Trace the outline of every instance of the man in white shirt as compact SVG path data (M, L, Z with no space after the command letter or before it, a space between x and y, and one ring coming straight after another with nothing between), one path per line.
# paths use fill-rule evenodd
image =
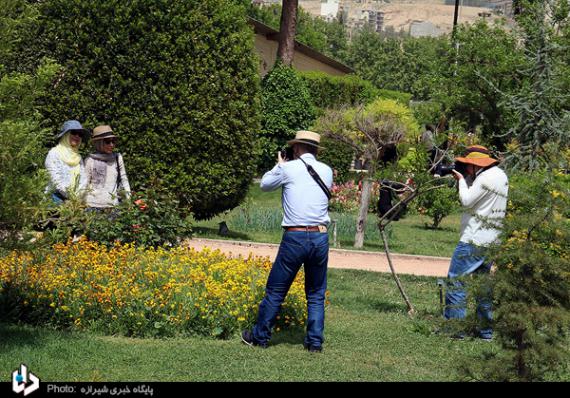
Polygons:
M284 214L282 224L284 232L280 247L266 284L266 294L260 304L256 323L251 331L246 329L242 334L242 341L251 346L267 347L277 315L291 285L301 266L304 265L308 315L304 348L311 352L321 352L324 339L324 311L329 244L327 229L329 222L327 189L331 188L333 180L333 173L330 167L316 160L321 135L310 131L298 131L294 140L287 142L293 148L294 158L286 160L278 153L278 162L273 169L264 174L260 183L262 191L272 191L282 186L282 203ZM320 178L321 183L309 173L309 168L313 169Z
M472 274L489 274L492 264L488 262L482 252L482 248L497 242L505 215L507 205L508 187L508 179L505 173L497 166L498 160L492 158L487 148L478 145L474 145L467 148L466 157L458 157L454 160L465 165L467 177L454 170L454 178L458 181L459 197L464 210L461 221L460 240L453 254L448 274L449 281L446 296L446 306L444 315L446 319L463 319L466 315L466 292L462 277ZM477 314L481 322L478 336L486 340L491 340L493 331L491 325L492 317L491 306L492 298L489 290L484 288L482 293L476 297L477 305ZM457 337L463 337L462 333Z

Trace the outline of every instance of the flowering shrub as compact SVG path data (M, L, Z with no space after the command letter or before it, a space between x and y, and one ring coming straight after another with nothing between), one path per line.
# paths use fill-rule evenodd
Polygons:
M360 204L360 200L362 189L362 184L360 183L356 184L353 179L340 185L334 184L331 189L332 197L329 204L329 210L339 212L349 212L358 211ZM372 187L372 191L369 209L369 212L375 212L379 194L379 182L373 182Z
M164 245L171 246L177 245L181 240L191 235L192 227L187 214L181 213L178 200L170 193L159 187L152 186L133 193L130 199L124 198L116 207L97 211L86 211L84 203L77 198L67 201L57 209L57 216L54 220L54 229L48 231L48 244L65 242L70 236L84 234L88 239L93 240L111 247L117 242L122 243L134 243L139 246L151 246L155 247Z
M49 251L21 252L14 251L0 259L0 313L34 325L46 323L60 327L94 330L110 334L120 334L128 336L170 336L195 334L225 337L254 323L258 305L264 294L264 286L272 263L267 258L255 257L230 259L219 251L178 248L167 250L163 248L137 248L131 244L123 245L117 244L111 248L81 238L77 243L56 244ZM281 327L302 324L306 318L306 303L303 282L303 273L299 273L288 294L276 326Z

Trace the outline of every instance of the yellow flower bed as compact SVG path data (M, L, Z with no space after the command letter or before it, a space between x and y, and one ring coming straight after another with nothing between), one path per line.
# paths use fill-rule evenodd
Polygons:
M272 263L267 258L255 257L231 259L220 252L206 249L200 252L183 248L169 249L137 248L132 245L117 245L110 249L95 242L81 240L77 243L57 244L48 252L14 252L0 259L0 294L6 310L24 322L53 324L59 326L94 330L131 336L166 336L196 334L226 337L254 323L259 303L263 297L265 284ZM291 287L276 326L281 327L303 324L306 318L306 302L304 290L304 276L301 271Z

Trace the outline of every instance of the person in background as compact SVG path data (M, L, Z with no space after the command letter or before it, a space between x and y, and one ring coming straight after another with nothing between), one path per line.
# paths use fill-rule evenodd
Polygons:
M81 192L88 208L94 210L101 211L112 208L118 205L123 196L126 198L130 198L130 187L126 172L123 158L121 154L115 152L117 140L117 138L110 125L102 125L97 127L93 130L92 139L95 151L87 156L85 160L84 172L81 179Z
M304 265L306 294L308 314L304 347L310 352L321 352L324 339L324 313L329 245L327 227L330 222L328 211L328 200L333 180L333 172L330 167L316 160L321 135L310 131L298 131L295 138L287 143L293 148L293 159L283 159L282 154L278 152L278 162L275 167L263 175L260 186L263 191L272 191L282 186L282 203L284 214L282 225L284 232L277 256L270 272L266 285L265 296L260 304L256 322L252 330L243 330L242 341L248 345L266 348L271 337L273 327L282 304L301 266ZM310 175L310 170L318 174L319 179Z
M83 161L79 151L80 145L88 139L89 135L88 131L76 120L67 120L63 125L56 137L59 143L48 152L45 162L45 166L49 175L49 182L45 192L51 195L53 202L58 206L68 199L72 194L77 192L83 167Z
M466 317L466 292L463 278L470 274L489 275L492 265L483 253L483 248L497 242L506 212L508 191L508 179L504 171L497 166L498 160L492 158L487 148L477 145L466 148L466 156L454 159L465 165L466 177L453 169L453 176L458 182L459 196L464 212L461 219L460 240L453 254L448 273L448 287L445 301L446 305L444 315L446 319L461 319ZM477 305L477 315L481 322L478 336L485 340L491 340L493 334L491 305L492 299L490 290L484 287L482 293L476 297ZM463 333L458 333L454 337L463 338Z

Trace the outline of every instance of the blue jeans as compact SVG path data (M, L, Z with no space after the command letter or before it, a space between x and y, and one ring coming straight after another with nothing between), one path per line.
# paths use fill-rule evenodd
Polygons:
M252 331L254 340L261 344L267 344L271 337L271 333L282 304L291 285L300 268L304 263L305 279L305 290L308 314L304 344L316 347L321 347L324 340L324 316L325 294L327 286L327 271L329 244L328 233L298 231L286 231L283 236L278 253L267 280L265 296L260 304L256 323Z
M471 274L488 275L490 271L492 263L486 261L485 257L481 255L480 250L477 246L463 242L459 242L454 252L448 273L447 289L445 301L446 305L444 315L446 319L463 319L466 315L466 303L467 295L464 282L462 281L463 277ZM492 320L492 294L489 286L483 283L478 293L475 298L477 305L477 315L481 323L479 334L483 338L491 338L493 332L491 324Z
M56 193L52 193L51 196L51 198L53 202L56 206L58 206L64 203L65 200L60 194Z

